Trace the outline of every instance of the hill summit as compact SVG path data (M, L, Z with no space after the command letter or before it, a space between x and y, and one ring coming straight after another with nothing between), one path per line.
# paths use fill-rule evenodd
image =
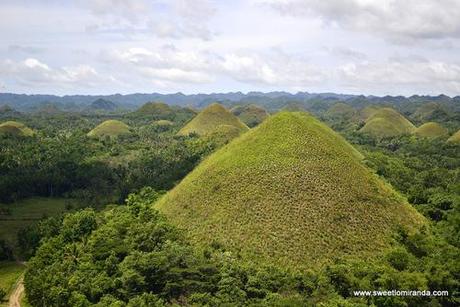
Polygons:
M376 111L366 120L366 124L360 129L360 132L365 133L377 138L393 137L407 134L411 134L415 129L415 126L403 116L395 110L391 108L383 108Z
M108 136L109 137L117 137L124 134L129 134L130 132L130 127L124 123L120 121L116 120L107 120L102 123L96 127L87 134L90 137L96 137L96 138Z
M0 135L3 134L13 135L20 136L31 136L34 134L33 130L29 128L22 123L14 121L8 121L1 124L0 125Z
M217 103L213 103L204 109L178 132L179 135L188 135L192 133L195 133L201 136L214 132L220 125L228 125L233 126L237 128L241 131L245 131L249 129L245 124L241 122L238 118L221 105Z
M337 257L357 256L362 257L374 255L389 246L396 227L415 229L425 220L406 202L362 163L362 155L333 130L306 113L281 112L270 117L257 127L241 136L208 157L177 186L162 198L156 205L174 224L186 230L192 240L199 246L215 242L240 255L245 259L287 265L293 267L318 265Z
M439 124L434 122L429 122L422 125L415 130L414 133L416 136L426 138L435 138L439 137L446 136L448 133L447 129L446 129Z
M449 143L460 144L460 130L459 130L455 133L447 140Z

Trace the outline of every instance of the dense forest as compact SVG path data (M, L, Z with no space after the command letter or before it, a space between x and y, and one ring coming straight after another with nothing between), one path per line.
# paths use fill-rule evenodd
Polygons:
M21 113L5 107L0 115L0 123L10 121L20 122L34 132L29 135L8 131L0 132L0 225L21 201L36 197L75 201L79 204L52 216L44 216L21 228L14 239L0 237L0 260L28 261L24 280L27 302L32 306L356 306L459 306L460 296L460 145L452 136L460 127L460 116L456 102L436 103L417 97L410 101L381 103L358 97L339 97L333 101L289 100L270 98L270 107L255 101L250 108L242 108L247 102L222 101L230 111L210 108L197 115L197 110L158 103L149 103L134 111L118 109L103 100L95 104L111 110L85 108L78 112L45 112ZM333 129L358 150L366 169L397 191L397 196L406 199L427 221L417 232L401 228L393 234L391 246L374 258L342 257L341 252L322 265L307 264L297 268L252 260L216 240L198 246L187 232L157 210L154 204L211 155L242 135L249 133L281 110L309 112ZM449 296L356 296L355 290L394 290L449 291ZM382 119L391 121L391 127L401 124L411 132L424 123L436 122L445 128L435 137L425 137L413 132L394 133L392 128L377 125ZM185 127L214 123L210 118L220 111L218 127L178 134ZM364 110L370 105L379 110L392 107L395 111L366 116ZM101 126L108 120L117 120L106 126ZM5 296L8 289L1 289L0 296ZM244 197L237 192L231 198Z

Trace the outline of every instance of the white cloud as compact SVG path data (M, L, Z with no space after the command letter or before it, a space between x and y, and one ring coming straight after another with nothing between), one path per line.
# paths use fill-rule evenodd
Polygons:
M367 0L255 0L256 3L268 5L286 15L318 17L326 24L332 26L336 25L345 29L364 32L385 37L395 41L402 42L406 40L425 39L460 38L460 0L381 0L377 1Z
M56 87L63 86L74 86L79 88L90 87L94 87L101 83L105 83L109 81L114 81L114 77L102 77L93 67L86 65L82 65L58 68L52 68L48 65L34 58L28 58L22 61L18 61L6 60L0 63L0 74L6 78L2 81L8 81L15 80L22 85Z

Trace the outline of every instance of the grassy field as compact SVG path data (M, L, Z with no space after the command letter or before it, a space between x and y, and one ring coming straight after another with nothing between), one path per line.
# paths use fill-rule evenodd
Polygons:
M205 245L215 241L246 259L296 267L306 263L312 266L320 265L337 257L368 257L376 255L391 244L395 228L402 227L412 230L425 222L423 217L389 186L382 181L361 162L361 154L336 133L313 117L304 113L281 112L268 118L260 125L239 137L207 158L177 186L160 200L156 205L173 223L186 230L192 240L199 245Z
M78 207L79 204L75 200L59 198L49 198L35 197L33 198L25 199L15 203L9 204L0 204L0 238L8 242L12 246L16 246L17 236L18 232L23 228L35 222L44 217L53 216L70 209ZM7 209L10 214L4 214Z
M192 133L195 133L202 136L210 133L214 131L218 126L223 125L230 125L235 127L242 131L247 131L249 128L234 115L220 104L214 103L207 107L195 117L178 132L178 135L188 135Z
M5 290L8 294L7 297L3 298L6 301L0 301L0 307L7 306L7 298L9 294L13 289L20 276L21 276L25 269L25 265L15 262L8 262L2 261L0 264L0 288Z

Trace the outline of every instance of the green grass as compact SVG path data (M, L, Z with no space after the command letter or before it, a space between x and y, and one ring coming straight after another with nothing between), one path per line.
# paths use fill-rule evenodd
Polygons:
M14 121L8 121L1 124L0 125L0 134L9 134L25 136L31 136L35 133L31 129L27 127L22 123Z
M360 129L360 132L365 133L377 138L393 137L402 135L411 134L415 130L415 126L403 116L393 109L389 108L382 108L375 112L366 120L366 124Z
M367 257L375 255L389 246L396 227L405 227L410 231L424 223L423 217L389 186L382 181L361 162L362 155L340 136L325 125L306 113L281 112L268 118L264 123L237 138L207 158L178 185L161 199L155 206L179 227L185 229L191 240L200 246L216 241L246 259L295 267L308 266L313 267L329 261L335 257Z
M460 130L455 133L447 140L449 143L460 144Z
M448 133L447 129L446 129L439 124L434 122L427 122L429 123L425 123L419 127L414 131L414 134L419 137L426 138L436 138L446 136Z
M359 111L359 116L362 121L365 121L373 115L379 108L375 106L367 106L365 107Z
M124 123L120 121L116 120L107 120L102 123L88 133L89 138L90 137L94 137L98 138L107 136L110 137L117 137L123 134L129 134L130 132L130 127Z
M172 121L166 120L158 120L153 122L153 125L158 126L166 127L171 126L175 125L174 124Z
M270 114L263 108L259 106L255 105L246 105L244 106L237 106L231 109L232 114L236 116L244 123L249 127L254 127L258 125L266 119Z
M46 216L54 216L66 211L66 206L70 205L74 208L78 207L79 203L75 200L59 198L49 198L35 197L33 198L25 199L15 203L9 204L0 204L0 213L9 208L10 213L8 216L4 214L0 215L0 238L8 242L11 246L15 247L17 242L17 235L20 230Z
M433 115L437 114L435 113L446 114L446 112L440 104L435 102L429 102L431 103L426 103L421 106L414 112L413 117L422 121L428 120L432 119Z
M235 127L242 131L247 131L249 128L243 123L234 115L231 113L220 104L214 103L207 107L202 111L187 124L178 132L178 135L188 135L192 133L195 133L201 136L208 134L214 131L218 126L223 125L230 125Z
M5 290L7 293L7 297L5 297L3 303L0 299L0 306L8 306L7 302L9 294L10 294L19 278L25 270L25 265L15 262L0 261L0 288Z

